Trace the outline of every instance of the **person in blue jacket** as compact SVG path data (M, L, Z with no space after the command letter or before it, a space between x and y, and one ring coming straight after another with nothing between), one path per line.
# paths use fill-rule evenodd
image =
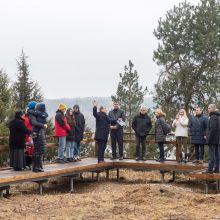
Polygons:
M196 160L193 161L193 163L203 164L204 156L204 145L206 144L206 140L208 125L208 117L203 114L203 110L201 107L197 107L195 111L195 115L193 117L192 115L191 121L189 125L189 127L191 134L191 142L195 147Z

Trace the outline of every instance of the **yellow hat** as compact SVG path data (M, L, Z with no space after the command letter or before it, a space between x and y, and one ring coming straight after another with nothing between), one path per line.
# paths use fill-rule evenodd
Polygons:
M59 104L59 110L62 110L67 108L65 104L64 103L60 103L62 104Z

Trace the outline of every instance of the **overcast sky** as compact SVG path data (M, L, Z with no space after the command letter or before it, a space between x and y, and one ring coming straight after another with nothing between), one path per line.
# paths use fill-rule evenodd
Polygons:
M119 73L123 71L124 65L128 64L129 58L134 63L134 67L138 71L140 78L140 84L151 89L156 81L159 70L158 66L152 61L153 52L157 47L158 42L153 35L153 31L157 26L159 18L164 16L169 9L183 1L179 0L59 0L0 0L0 28L1 32L0 37L0 67L14 80L16 69L16 60L21 53L22 48L29 57L28 61L32 78L38 82L42 88L45 98L64 98L96 96L109 96L115 93L119 79ZM189 0L192 4L197 4L200 0Z

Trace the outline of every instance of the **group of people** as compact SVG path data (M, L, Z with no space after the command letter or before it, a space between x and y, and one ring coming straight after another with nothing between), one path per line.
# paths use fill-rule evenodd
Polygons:
M218 112L214 104L210 104L208 108L209 117L204 115L202 107L197 107L194 115L188 118L185 110L180 108L172 124L172 126L175 130L175 134L179 149L176 150L179 155L178 163L187 162L189 154L187 146L188 133L190 130L191 136L191 142L195 147L195 152L196 158L192 163L199 164L203 164L204 156L204 145L208 143L209 149L209 164L207 172L211 173L215 172L219 172L219 161L220 121L220 112ZM42 158L46 151L46 139L45 130L47 127L47 117L46 108L44 103L39 103L32 101L28 103L27 110L25 114L21 111L15 111L15 118L11 121L9 126L10 132L9 144L10 148L10 165L16 170L22 170L26 167L24 152L25 146L32 143L34 147L33 156L33 172L43 172ZM74 105L73 108L67 108L65 104L61 103L56 111L55 122L55 134L58 138L58 152L57 163L63 163L80 161L80 144L83 139L83 135L85 130L85 119L83 114L81 113L78 105ZM93 115L96 120L96 129L94 138L98 144L98 163L104 163L104 155L109 135L110 134L112 150L112 160L119 158L119 160L124 160L123 139L123 128L125 124L125 112L121 109L118 101L113 101L113 109L107 113L107 108L104 106L99 107L99 112L97 109L97 103L94 99L92 103L93 107ZM148 114L148 110L145 106L141 106L138 114L133 118L132 127L135 133L136 141L136 160L146 160L146 139L152 127L152 123L151 118ZM159 158L156 160L163 163L165 159L164 146L167 134L171 132L171 126L166 122L166 114L160 109L156 109L155 114L156 118L155 125L155 139L158 144L159 152ZM116 144L118 144L119 151L117 156Z
M208 108L209 117L203 114L203 110L200 106L195 109L195 114L188 119L185 109L180 109L176 115L171 127L166 121L166 114L160 109L156 109L155 114L156 118L155 125L155 139L158 144L159 154L158 162L165 162L164 143L165 143L167 134L172 133L171 128L175 129L174 133L178 144L177 152L179 158L178 163L184 162L186 163L189 158L189 150L187 146L188 134L190 131L191 135L191 144L195 146L195 158L192 162L196 164L203 164L204 156L204 145L208 143L208 168L206 172L211 173L219 173L219 163L220 151L219 147L220 141L220 113L217 109L215 104L210 104ZM97 113L97 105L96 101L93 101L93 114L96 119L96 126L95 139L98 143L99 148L98 153L98 162L104 162L104 154L107 143L109 133L110 133L112 148L112 160L116 159L116 141L118 141L119 151L119 159L123 160L123 123L120 122L125 122L125 114L123 110L121 110L117 101L113 102L113 109L107 115L107 108L102 105ZM136 141L136 160L146 160L146 138L152 128L152 122L150 117L148 114L148 110L145 106L141 106L138 114L133 118L132 127L135 133Z

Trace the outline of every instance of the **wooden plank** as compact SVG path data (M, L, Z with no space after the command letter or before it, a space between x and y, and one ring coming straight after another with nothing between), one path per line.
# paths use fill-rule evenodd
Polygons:
M207 173L204 173L202 172L206 170L204 169L205 170L201 170L189 173L188 176L191 177L201 180L220 180L220 173L215 173L211 174Z

